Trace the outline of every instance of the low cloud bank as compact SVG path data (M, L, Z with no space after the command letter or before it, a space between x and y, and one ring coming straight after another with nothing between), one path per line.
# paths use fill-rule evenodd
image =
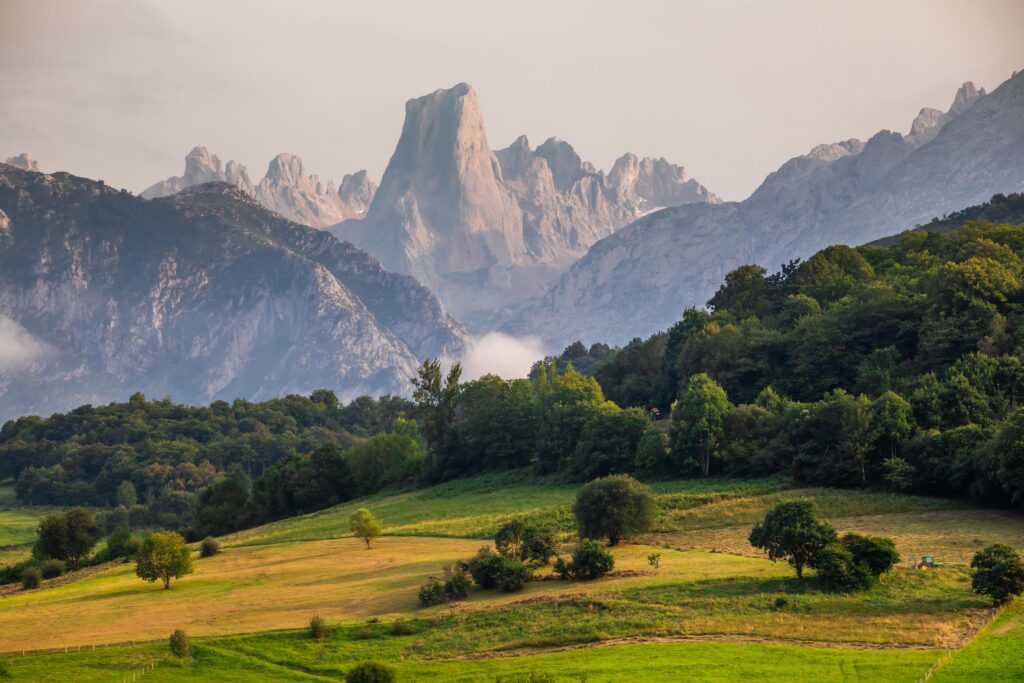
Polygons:
M524 378L528 375L532 364L545 357L545 350L540 338L532 336L515 337L498 332L490 332L472 340L467 351L462 360L463 378L469 380L476 379L487 374L495 374L507 379Z
M17 322L5 316L0 315L0 370L10 369L33 361L46 356L50 353L50 348L43 342L37 339Z

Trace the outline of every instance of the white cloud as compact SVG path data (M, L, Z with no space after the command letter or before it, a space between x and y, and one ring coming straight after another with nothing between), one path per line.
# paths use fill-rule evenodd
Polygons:
M539 337L530 336L524 337L514 337L498 332L490 332L472 340L467 351L462 360L463 378L469 380L475 379L487 374L495 374L507 379L526 377L533 363L545 357L545 350Z
M0 315L0 370L4 370L33 361L49 354L50 350L49 346L34 337L23 327L15 321L5 316Z

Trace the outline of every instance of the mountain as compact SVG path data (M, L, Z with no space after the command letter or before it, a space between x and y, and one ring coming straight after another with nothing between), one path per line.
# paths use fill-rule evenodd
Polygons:
M224 182L233 185L254 198L263 206L294 222L318 228L327 227L345 219L362 217L376 188L364 170L344 177L341 188L336 191L332 180L322 183L318 176L309 174L298 156L290 154L280 154L270 161L265 177L255 186L246 167L234 161L223 162L204 147L196 147L186 157L185 174L156 183L142 192L141 196L148 199L169 196L189 187L211 182Z
M256 399L329 387L345 398L364 393L407 392L420 358L461 355L465 334L430 292L409 277L386 272L374 258L327 233L290 222L264 208L235 186L220 182L189 187L169 197L148 201L93 181L61 173L46 175L0 165L0 321L18 334L23 346L34 345L40 352L13 359L0 353L0 415L50 411L123 398L137 390L190 403L241 397Z
M986 200L995 193L1020 191L1024 186L1024 74L1016 74L989 95L968 82L959 89L950 108L944 114L922 109L907 136L883 130L866 141L852 140L822 145L781 165L746 201L718 204L690 204L653 213L599 241L541 296L521 304L500 327L515 334L539 334L547 343L561 345L576 339L623 343L635 335L646 335L669 326L687 306L704 304L729 270L745 263L757 263L773 270L791 258L804 257L831 243L860 244L924 222L935 216Z
M204 147L196 146L185 158L185 170L183 175L169 178L154 184L141 193L142 197L148 199L172 195L186 188L212 182L224 182L236 186L248 195L254 195L255 188L246 167L232 160L225 163Z
M20 169L25 170L39 172L40 168L38 162L30 157L27 153L22 153L16 156L7 158L5 163Z
M480 328L495 310L527 296L538 294L595 242L654 208L688 202L717 202L717 198L679 167L662 160L641 159L625 154L607 176L582 160L569 143L553 137L534 149L523 135L505 149L493 151L489 145L476 92L466 83L407 101L405 122L394 153L364 219L344 222L330 229L378 257L387 268L413 275L435 290L454 312Z
M969 222L976 221L1016 225L1024 224L1024 193L1012 193L1005 195L1000 193L995 195L987 202L962 209L917 226L911 230L921 230L932 233L946 233L954 231ZM875 246L891 246L897 244L910 230L878 239L869 244Z

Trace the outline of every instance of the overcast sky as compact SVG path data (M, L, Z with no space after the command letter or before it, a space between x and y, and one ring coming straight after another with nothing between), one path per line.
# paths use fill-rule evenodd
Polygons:
M0 0L0 158L26 151L47 171L66 170L136 191L183 170L183 157L195 144L246 164L257 181L272 156L283 151L299 154L314 173L333 178L364 167L379 179L400 133L406 99L466 80L479 94L491 147L502 148L524 132L535 146L551 135L570 141L582 157L605 169L624 151L668 157L725 199L742 199L785 160L823 142L869 136L883 127L905 132L921 106L947 108L959 83L969 80L990 90L1024 66L1024 3L1017 0L805 2L641 1L562 0L301 2L177 0L170 2Z

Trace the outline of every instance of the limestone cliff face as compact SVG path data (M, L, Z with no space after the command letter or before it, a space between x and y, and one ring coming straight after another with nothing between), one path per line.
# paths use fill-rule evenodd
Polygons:
M368 178L367 170L361 170L353 174L344 174L338 190L339 198L349 210L348 218L359 218L365 215L378 186Z
M147 199L169 196L189 187L211 182L224 182L236 186L268 209L294 222L321 229L349 218L358 218L364 215L376 187L366 176L366 171L344 176L342 187L336 192L333 181L322 182L319 177L308 173L301 159L294 154L280 154L269 163L266 176L254 186L246 167L234 161L223 162L204 147L196 147L186 156L185 174L155 183L140 194Z
M192 403L240 397L257 399L328 386L346 398L363 393L406 393L420 358L461 354L465 334L432 294L409 277L389 273L365 253L327 233L292 223L270 212L234 186L222 183L193 186L168 197L149 201L65 173L46 175L0 166L0 318L12 319L48 351L25 366L0 367L0 416L65 409L84 403L121 400L136 390Z
M485 327L496 311L520 299L539 293L594 243L656 207L689 202L716 202L714 195L686 175L686 171L665 161L623 156L608 177L584 162L569 143L553 137L533 150L524 135L503 150L492 151L487 138L476 92L465 83L408 101L402 134L364 221L345 221L331 230L377 256L387 267L412 274L436 291L455 313L477 327Z
M280 154L270 162L266 175L257 186L254 195L257 202L294 222L315 227L332 225L347 217L349 212L337 193L332 181L323 184L317 176L308 174L300 158L290 154Z
M503 328L509 332L539 334L555 347L576 339L622 343L637 335L646 335L669 326L686 306L705 304L729 270L745 263L758 263L773 271L790 259L807 256L830 243L861 244L985 200L994 194L1024 191L1024 74L1017 74L990 94L965 83L946 113L924 110L915 120L908 136L883 130L864 143L854 139L820 146L783 164L747 200L738 203L692 204L653 213L599 241L540 297L524 303L507 315Z

